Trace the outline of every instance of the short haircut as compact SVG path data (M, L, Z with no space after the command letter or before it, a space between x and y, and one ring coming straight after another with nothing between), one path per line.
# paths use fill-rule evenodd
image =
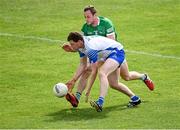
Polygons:
M75 42L79 42L77 41L80 40L84 42L83 37L80 33L76 32L70 32L67 38L67 41L71 41L71 40Z
M88 11L89 10L93 15L97 13L97 11L94 6L90 5L89 5L84 8L84 12Z

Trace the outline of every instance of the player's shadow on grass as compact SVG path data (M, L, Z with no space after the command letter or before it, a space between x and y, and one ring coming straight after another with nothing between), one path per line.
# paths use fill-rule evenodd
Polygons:
M51 113L45 116L49 116L53 118L47 121L49 122L50 121L54 122L55 121L65 120L66 121L89 120L96 118L96 119L100 119L108 117L108 113L112 111L121 111L129 109L130 108L127 108L126 104L123 104L119 105L112 106L106 107L104 107L102 112L96 112L96 110L90 107L88 108L75 108L67 109L63 109L59 111Z

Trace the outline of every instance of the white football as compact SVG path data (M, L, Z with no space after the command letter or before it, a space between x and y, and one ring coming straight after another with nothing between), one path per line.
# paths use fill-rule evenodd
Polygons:
M56 96L60 98L65 96L68 92L68 87L63 83L57 83L55 86L54 84L53 91L55 95Z

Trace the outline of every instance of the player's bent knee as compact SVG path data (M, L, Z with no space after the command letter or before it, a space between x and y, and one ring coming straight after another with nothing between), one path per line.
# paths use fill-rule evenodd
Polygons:
M109 86L112 88L116 89L116 86L118 86L118 83L110 80L108 80L109 82Z
M116 85L110 84L108 85L112 88L116 87L114 86Z
M109 86L113 89L117 89L115 90L119 89L117 87L118 84L109 84Z
M122 77L125 81L129 81L130 79L130 77L128 76L122 76Z
M101 70L100 69L98 73L99 77L101 77L106 76L105 72Z

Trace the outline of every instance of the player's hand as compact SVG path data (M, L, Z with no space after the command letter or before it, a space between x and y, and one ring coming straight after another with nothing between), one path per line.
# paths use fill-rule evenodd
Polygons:
M90 96L86 96L85 98L85 102L88 103L89 97Z
M75 52L75 50L73 50L73 49L69 44L65 44L61 47L67 52Z
M87 103L89 99L89 94L91 93L87 92L86 91L85 98L85 102Z
M73 80L71 80L66 83L66 84L68 88L68 91L71 92L74 87L75 83L75 81Z

